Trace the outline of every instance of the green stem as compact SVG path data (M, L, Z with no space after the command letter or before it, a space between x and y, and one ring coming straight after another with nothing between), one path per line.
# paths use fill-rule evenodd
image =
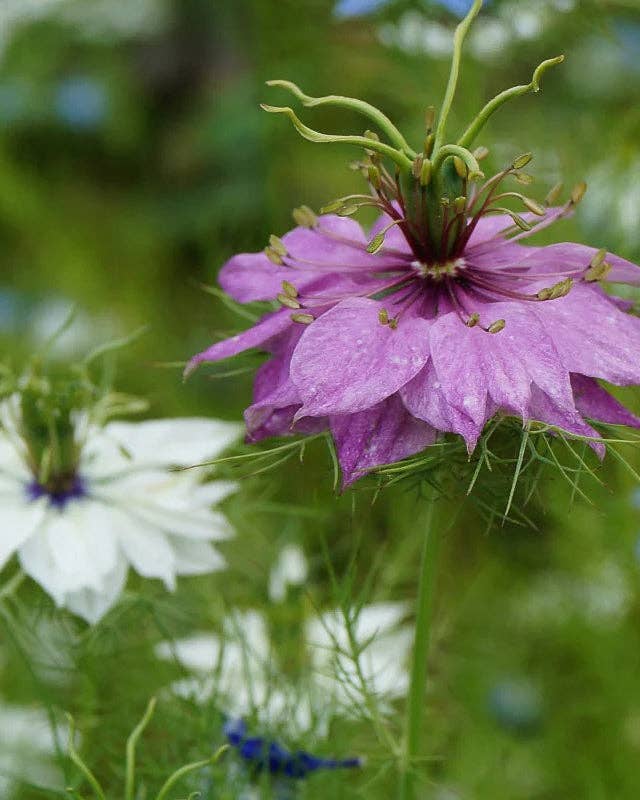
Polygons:
M464 40L473 21L482 7L482 0L475 0L465 18L458 24L454 36L454 47L449 78L435 133L433 156L434 160L443 143L447 120L452 104L457 86Z
M407 709L404 751L400 780L400 800L414 800L417 796L415 786L415 762L420 756L426 691L428 655L432 626L432 615L435 579L441 539L433 524L433 499L429 502L425 528L418 590L413 657Z

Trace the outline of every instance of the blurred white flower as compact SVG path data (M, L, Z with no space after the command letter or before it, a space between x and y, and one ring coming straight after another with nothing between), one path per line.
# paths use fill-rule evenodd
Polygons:
M413 639L413 630L409 625L399 625L408 610L403 603L377 603L362 607L348 625L342 610L326 612L307 624L307 639L318 680L324 691L339 706L347 708L351 705L362 706L366 699L366 693L381 700L401 696L407 691L409 679L406 663ZM353 646L351 638L360 646L365 645L357 662L353 657ZM359 673L364 677L365 685L361 683Z
M325 736L331 717L337 714L350 715L362 710L366 702L365 694L382 704L388 699L402 695L409 685L406 663L412 639L411 627L400 624L407 610L403 603L378 603L362 607L348 625L341 611L333 610L310 619L304 627L305 647L311 669L303 678L294 679L280 670L265 617L257 611L235 612L226 619L222 636L202 633L172 642L164 641L157 646L156 653L159 658L176 661L194 676L173 683L172 689L176 694L203 702L215 697L222 709L233 718L256 714L266 724L272 726L286 722L288 733ZM358 672L364 677L365 687L360 682Z
M562 624L578 619L595 626L611 626L620 623L629 610L634 595L625 572L613 560L606 560L593 567L587 577L577 577L559 572L549 572L544 574L521 595L515 597L514 612L517 619L530 624L542 626Z
M9 800L18 788L21 781L27 781L33 785L49 786L60 783L64 778L61 771L54 765L52 757L55 753L55 742L47 715L39 709L5 704L0 702L0 794L4 800ZM61 737L67 734L61 730Z
M308 565L303 551L299 546L291 544L284 547L281 551L277 561L270 573L269 586L269 597L274 602L281 602L285 600L288 588L303 585L308 578Z
M631 154L624 158L624 149L620 147L616 158L601 162L585 176L590 189L585 196L581 216L581 222L586 230L597 231L604 237L603 244L614 243L630 251L640 250L640 182L629 180L629 176L640 174L640 158Z
M171 419L137 423L111 422L103 428L93 427L80 417L76 427L84 430L77 470L59 477L55 485L42 485L30 469L26 443L20 438L19 398L13 397L0 406L0 569L15 552L23 570L47 591L58 606L67 608L94 624L116 601L125 586L129 564L142 576L162 579L169 590L175 588L176 576L201 574L222 568L224 561L211 542L229 537L233 532L224 515L210 508L236 489L230 482L202 483L204 468L175 471L171 467L187 467L211 459L239 437L238 425L207 419Z

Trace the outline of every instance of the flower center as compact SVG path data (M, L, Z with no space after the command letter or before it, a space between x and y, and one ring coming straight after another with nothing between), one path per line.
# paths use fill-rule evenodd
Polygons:
M460 270L464 269L465 263L464 258L458 258L440 263L427 263L417 260L411 262L411 267L419 277L436 282L440 282L447 277L453 278L457 277Z
M87 491L85 483L81 477L75 474L57 476L46 483L42 484L36 480L29 483L26 490L29 500L34 501L42 497L47 497L51 506L61 510L65 508L68 502L75 499L79 499L87 495Z

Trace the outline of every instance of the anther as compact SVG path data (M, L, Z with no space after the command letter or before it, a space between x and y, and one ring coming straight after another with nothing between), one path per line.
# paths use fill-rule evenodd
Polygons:
M479 320L479 315L477 312L473 312L465 322L465 325L470 328L474 327L478 324Z
M493 334L497 333L501 331L505 328L506 323L504 319L499 319L491 324L486 330L489 333Z
M277 294L277 299L282 305L294 310L298 310L302 307L300 303L295 299L283 293Z
M484 146L479 146L472 152L477 161L480 161L488 157L489 153L489 149Z
M425 127L428 135L434 129L436 118L436 111L435 106L428 106L425 112Z
M586 182L582 181L573 188L571 192L571 203L576 206L583 198L587 190L587 186Z
M559 198L562 191L564 187L563 183L559 182L549 192L545 198L544 202L548 206L552 206Z
M383 245L385 236L384 235L386 231L385 232L381 232L374 236L372 240L367 244L366 251L371 254L377 253Z
M298 314L291 314L291 320L298 323L307 324L311 324L315 319L312 314L302 313Z
M522 200L523 204L527 207L527 209L533 213L538 216L545 216L546 212L545 208L534 200L523 195Z
M381 173L378 167L372 164L367 169L367 177L369 182L374 189L379 190L382 185Z
M454 201L454 208L456 215L460 215L464 213L466 209L467 200L467 196L458 196Z
M280 238L272 234L269 238L269 245L279 256L283 257L287 256L288 252L286 247Z
M512 163L511 169L516 170L520 170L526 166L532 161L533 157L532 153L524 153L516 158Z
M569 278L566 278L550 287L545 288L537 292L536 296L538 299L543 301L557 299L567 295L573 286L573 279Z
M389 318L388 313L386 309L381 309L378 313L378 317L379 321L382 325L388 325L389 323Z
M264 253L271 262L277 265L282 266L284 262L281 257L273 248L268 246L264 249Z
M306 227L311 229L315 227L317 223L317 216L309 206L304 205L293 210L292 215L295 223L302 227Z
M426 157L430 158L433 152L435 141L435 136L432 132L425 137L425 139L423 147L424 153Z
M293 284L286 280L283 280L282 285L283 293L287 296L294 299L298 297L298 290Z
M413 177L418 178L420 177L424 160L424 154L419 154L414 160L412 164L412 173Z
M423 161L420 177L420 182L421 186L426 186L430 183L431 179L432 171L432 163L428 158Z
M589 266L584 275L584 280L588 282L593 282L605 279L611 269L611 265L606 262L605 260L607 253L606 249L601 249L596 254L591 261Z
M461 158L457 156L454 156L453 159L454 166L457 173L463 179L468 177L468 170L467 166Z
M531 185L534 181L534 177L527 173L522 172L518 172L514 174L515 180L519 183L523 185Z

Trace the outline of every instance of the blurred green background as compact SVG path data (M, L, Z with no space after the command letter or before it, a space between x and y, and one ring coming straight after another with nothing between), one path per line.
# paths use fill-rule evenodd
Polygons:
M251 371L225 376L235 366L219 365L181 382L181 364L219 335L246 324L201 287L214 284L217 271L231 253L258 250L291 227L290 209L303 203L315 208L358 187L350 149L313 145L300 139L284 120L261 112L258 103L288 104L289 97L264 85L270 78L289 78L313 95L336 93L360 97L385 110L411 142L420 142L425 106L441 102L458 3L406 0L341 3L336 10L330 0L0 0L0 348L17 365L38 349L74 305L77 321L58 344L57 358L72 358L100 343L148 324L149 332L119 355L119 389L148 397L152 416L203 414L237 420L251 397ZM439 594L428 713L425 797L441 800L635 800L640 794L640 504L629 469L611 457L602 467L589 460L601 483L584 476L581 498L556 470L541 478L525 510L533 525L488 519L477 504L467 503L454 515L457 473L451 468L439 521L449 528ZM43 597L31 598L61 643L66 681L50 681L41 670L24 670L24 657L60 661L57 648L7 628L0 663L2 701L72 710L84 730L87 759L109 787L117 786L122 774L121 744L149 698L176 676L175 665L156 666L152 649L160 639L218 625L230 606L262 609L271 622L280 658L289 669L297 651L297 621L312 607L336 604L326 556L360 600L412 600L424 502L414 482L387 488L374 498L372 478L338 499L327 449L314 443L300 466L296 458L260 476L244 468L241 494L227 503L239 535L227 547L230 569L212 578L183 581L176 596L134 581L130 601L91 633L70 619L55 621ZM491 149L489 173L530 149L540 198L557 182L587 180L591 189L575 217L542 234L546 239L588 242L640 262L640 4L635 0L492 0L471 35L449 130L461 129L489 97L513 83L527 83L537 62L564 52L567 64L546 74L542 92L509 104L488 126L481 142ZM369 755L369 766L359 773L311 779L302 796L388 798L394 791L392 759L366 720L333 725L330 742L290 742L330 752ZM149 736L144 773L153 786L162 769L200 755L221 738L220 716L181 699L165 705ZM311 562L309 584L282 607L269 605L267 582L281 546L300 542ZM303 114L313 127L332 132L360 132L361 122L349 113L323 110ZM43 789L22 788L20 800L49 796ZM397 736L400 705L385 725ZM34 622L25 606L18 615L27 630ZM204 797L241 797L208 787ZM639 411L635 393L624 396Z

